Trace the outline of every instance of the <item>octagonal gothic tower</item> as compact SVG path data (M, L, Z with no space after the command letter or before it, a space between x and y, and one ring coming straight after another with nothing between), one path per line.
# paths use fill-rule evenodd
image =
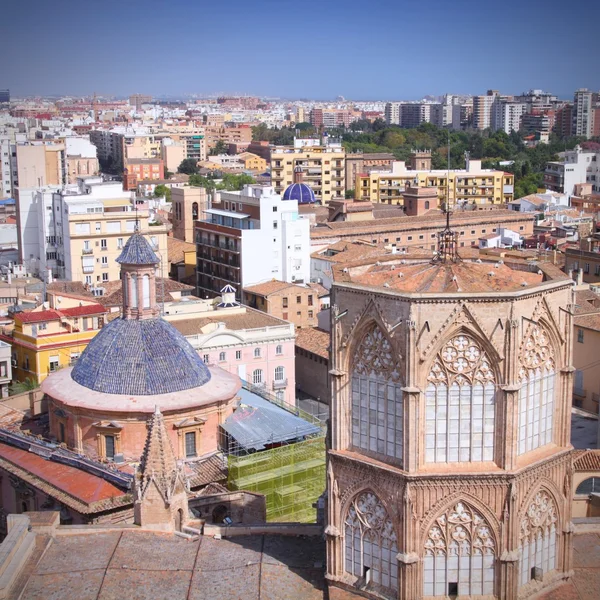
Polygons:
M332 296L331 444L328 452L327 575L333 600L339 587L358 595L412 600L445 597L526 598L569 577L571 570L571 475L570 414L572 382L572 281L553 265L532 265L517 260L477 259L427 260L393 255L372 265L347 265L335 272Z

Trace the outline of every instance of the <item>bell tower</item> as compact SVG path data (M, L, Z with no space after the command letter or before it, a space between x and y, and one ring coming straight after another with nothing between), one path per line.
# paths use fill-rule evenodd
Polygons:
M143 235L136 231L127 242L116 261L121 264L121 273L123 296L123 318L140 320L159 317L159 308L156 302L156 267L160 261Z

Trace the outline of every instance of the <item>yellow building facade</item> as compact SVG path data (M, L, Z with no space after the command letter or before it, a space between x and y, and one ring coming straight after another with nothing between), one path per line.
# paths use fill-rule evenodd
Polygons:
M481 161L470 160L465 170L411 170L406 168L406 164L402 161L394 162L391 171L375 171L357 174L355 185L355 200L397 205L404 205L403 195L407 186L426 187L437 187L440 204L448 199L451 206L459 204L506 204L514 199L514 175L505 172L481 168Z
M71 298L61 295L54 298L54 303L58 308L49 308L45 304L36 309L14 314L14 327L11 332L6 331L0 335L1 339L11 345L13 379L22 382L30 378L39 384L51 373L61 368L73 365L90 341L104 325L107 309L102 305L77 298Z
M129 199L113 200L109 199L100 201L103 206L102 212L75 214L69 213L68 234L65 238L65 279L73 281L80 281L91 286L100 286L105 282L119 279L119 266L116 259L135 230L137 218L139 228L161 260L159 267L159 276L166 277L168 272L167 257L167 229L165 225L150 226L148 210L131 211L131 203Z
M272 184L277 194L282 194L288 186L294 183L294 168L301 167L303 175L302 181L311 187L314 192L316 199L324 205L328 204L329 200L336 198L343 198L345 193L345 150L339 145L322 146L318 145L294 147L287 146L274 148L271 154L271 172ZM296 142L313 141L315 140L297 140Z
M248 152L243 152L238 155L239 160L243 162L245 170L262 171L266 170L267 166L267 161L259 156L255 154Z

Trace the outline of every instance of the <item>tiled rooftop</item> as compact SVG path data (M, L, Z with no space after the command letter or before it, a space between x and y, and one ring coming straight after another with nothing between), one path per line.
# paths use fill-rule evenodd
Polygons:
M324 358L328 358L328 350L330 343L330 336L329 332L316 328L301 328L296 331L296 338L295 345L298 347L313 353Z
M196 252L196 246L194 243L188 242L169 236L167 239L167 243L168 259L170 263L178 263L183 262L185 257L184 252Z
M286 290L290 288L305 291L307 288L295 284L277 280L272 280L270 281L243 288L245 293L249 293L266 296Z
M216 311L205 317L173 320L172 324L183 336L202 334L202 329L207 325L221 322L225 323L226 328L232 330L238 330L253 329L265 327L282 326L288 325L287 322L260 311L246 308L246 312L239 314L228 314L224 311Z
M515 291L542 283L544 276L536 271L516 270L501 261L495 262L471 262L461 261L454 263L417 262L412 264L390 263L372 266L365 272L354 275L350 274L349 278L352 282L372 287L385 287L397 291L414 293L471 292Z
M193 543L168 534L124 530L101 533L56 536L29 577L22 595L21 600L75 600L92 599L107 600L126 596L136 600L153 600L160 598L201 600L323 600L325 552L324 543L320 538L287 536L243 536L219 540L207 537Z

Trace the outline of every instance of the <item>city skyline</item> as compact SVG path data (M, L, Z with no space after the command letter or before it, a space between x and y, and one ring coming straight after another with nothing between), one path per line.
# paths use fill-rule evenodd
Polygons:
M13 96L98 94L123 96L136 92L172 97L221 91L285 98L332 99L339 95L355 100L418 100L424 96L448 93L481 94L491 87L513 95L533 88L544 89L568 99L576 88L600 89L600 74L594 67L593 24L600 15L600 7L589 5L587 18L561 23L560 40L570 40L571 45L556 44L551 36L556 30L557 3L530 2L525 5L509 0L499 10L465 0L455 2L449 15L446 3L435 1L422 8L411 3L371 2L366 15L356 0L344 3L333 0L325 5L308 0L300 10L266 0L251 8L236 0L225 5L207 6L176 0L167 5L159 1L87 3L85 12L71 0L62 0L50 6L34 0L25 9L18 5L7 7L8 46L21 48L3 68L2 87L10 88Z

